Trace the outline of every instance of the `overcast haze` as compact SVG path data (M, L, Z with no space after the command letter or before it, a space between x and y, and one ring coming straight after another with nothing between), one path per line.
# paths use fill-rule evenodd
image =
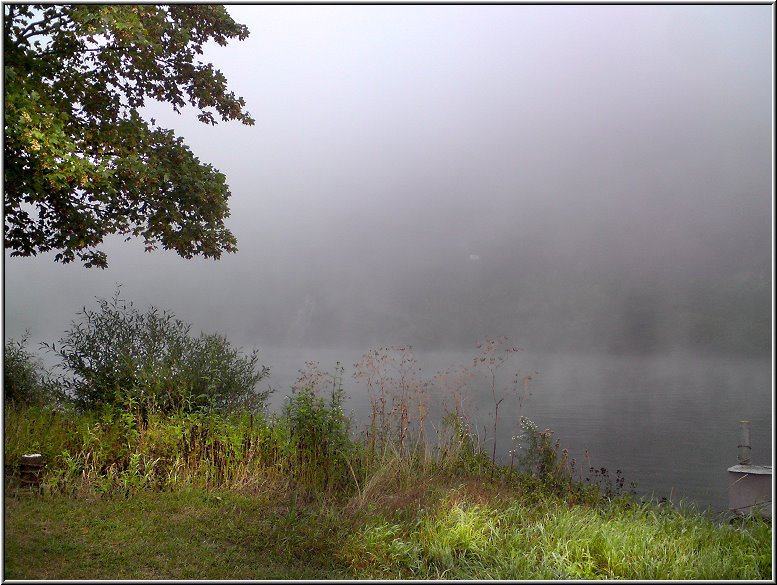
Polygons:
M216 261L185 260L170 252L144 253L140 242L109 241L107 271L53 263L53 255L5 259L5 337L19 338L27 328L33 342L58 340L79 309L123 283L125 298L171 310L199 330L222 332L242 347L346 346L365 350L376 344L410 343L424 349L470 347L483 335L509 335L521 345L540 351L662 352L680 350L767 356L771 352L773 53L772 6L238 6L228 12L252 31L248 41L209 47L203 58L222 70L257 122L254 128L226 122L214 127L199 124L191 108L179 116L166 106L150 105L144 113L183 136L196 155L225 174L232 192L228 225L238 239L239 252Z

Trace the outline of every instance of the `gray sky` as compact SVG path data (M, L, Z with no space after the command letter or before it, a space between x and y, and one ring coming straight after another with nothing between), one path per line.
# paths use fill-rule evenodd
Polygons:
M761 352L770 347L771 314L773 11L772 6L273 6L235 5L228 12L252 31L248 41L210 47L203 58L220 68L256 120L254 128L231 123L210 127L198 123L191 109L178 116L165 106L148 106L146 113L183 136L196 155L225 173L232 192L228 225L238 239L239 252L216 261L185 260L170 252L144 253L140 242L109 241L107 271L53 263L53 256L5 259L5 337L20 337L27 328L33 341L58 339L80 308L122 283L126 299L171 310L198 329L225 332L237 345L262 347L412 343L425 347L472 345L485 334L510 336L527 346L549 351L564 345L615 350L648 338L647 351L689 346L703 350Z

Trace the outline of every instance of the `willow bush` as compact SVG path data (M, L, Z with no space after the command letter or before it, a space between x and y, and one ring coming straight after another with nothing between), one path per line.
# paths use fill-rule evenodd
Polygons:
M142 313L133 304L121 299L118 288L112 299L97 298L98 309L84 307L58 344L53 344L48 348L59 356L64 374L59 381L65 391L82 410L98 409L107 404L119 405L138 404L143 408L167 413L211 409L224 410L237 405L260 410L270 391L256 392L256 384L269 373L269 368L259 365L257 351L247 354L236 348L222 335L202 333L195 337L191 332L191 326L177 318L170 311L160 311L152 306Z

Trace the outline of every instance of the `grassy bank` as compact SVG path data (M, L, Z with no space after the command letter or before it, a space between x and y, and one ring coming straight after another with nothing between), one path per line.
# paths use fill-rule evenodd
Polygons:
M346 579L353 578L418 579L768 579L771 574L771 527L756 519L720 524L693 513L654 505L572 506L550 499L528 503L513 494L487 494L462 484L434 497L407 500L407 494L389 494L402 501L400 508L370 507L360 513L332 504L281 505L238 493L195 490L138 493L129 498L104 498L18 495L5 497L5 575L6 579Z
M450 416L432 441L400 423L394 432L353 434L334 394L328 401L312 392L299 391L278 418L243 412L227 416L199 413L139 416L131 410L109 409L96 413L59 412L43 408L5 408L5 579L285 579L414 578L483 579L767 579L772 577L772 524L756 518L728 521L664 503L637 501L600 473L583 479L547 434L527 423L521 465L494 465L456 416ZM31 451L43 453L48 463L39 487L32 490L19 485L18 456Z

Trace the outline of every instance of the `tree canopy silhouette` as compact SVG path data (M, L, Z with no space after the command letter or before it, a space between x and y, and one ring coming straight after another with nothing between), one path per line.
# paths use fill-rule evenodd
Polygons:
M4 13L5 110L4 115L4 241L12 256L29 256L53 250L56 262L82 261L85 266L107 267L107 255L98 248L109 234L143 238L147 252L157 248L172 249L185 258L196 256L219 258L223 252L236 252L236 237L225 227L230 193L224 175L210 165L201 162L175 133L143 120L138 111L149 99L170 103L176 112L188 104L199 110L198 119L207 125L234 119L248 125L254 124L243 99L228 90L225 76L210 64L195 60L210 39L223 46L233 37L243 41L250 32L231 18L222 5L33 5L5 4Z

